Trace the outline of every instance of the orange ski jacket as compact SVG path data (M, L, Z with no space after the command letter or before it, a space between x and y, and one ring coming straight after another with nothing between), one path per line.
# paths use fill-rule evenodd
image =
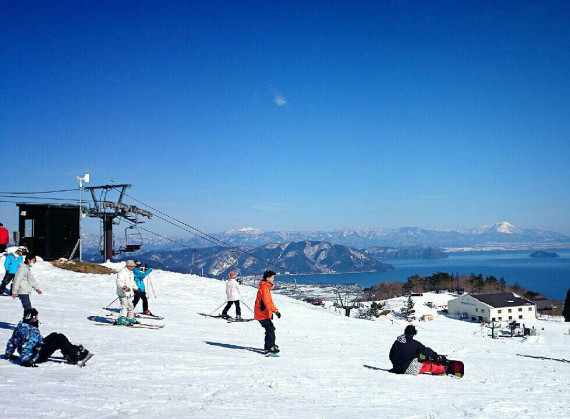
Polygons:
M254 319L259 321L267 319L272 319L273 313L278 311L273 302L270 291L273 287L273 285L266 281L261 281L259 284L259 288L256 299L254 310Z

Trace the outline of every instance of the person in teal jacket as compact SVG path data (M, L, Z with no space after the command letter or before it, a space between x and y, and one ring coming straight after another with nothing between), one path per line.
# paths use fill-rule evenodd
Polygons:
M14 278L20 264L23 260L23 256L22 256L24 248L19 246L14 253L11 253L6 256L4 264L5 270L6 272L2 282L0 285L0 295L4 294L5 290L7 286Z
M144 280L146 276L152 272L152 268L145 268L140 260L135 260L135 268L133 269L134 279L139 289L134 291L134 296L133 305L136 307L137 304L141 299L143 303L143 314L153 316L148 307L148 301L146 293Z

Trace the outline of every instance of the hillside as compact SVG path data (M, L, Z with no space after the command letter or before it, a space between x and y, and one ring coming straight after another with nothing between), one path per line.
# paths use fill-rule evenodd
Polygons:
M279 295L273 297L283 316L275 320L277 341L282 351L281 358L267 358L247 349L262 347L263 329L255 322L233 324L199 315L210 312L225 301L225 284L221 281L162 271L152 273L152 282L158 298L150 300L150 309L165 316L166 327L160 331L98 326L87 320L115 297L115 275L92 275L64 271L40 261L33 269L45 295L32 295L32 301L39 311L43 336L55 331L66 333L73 343L81 343L97 355L83 368L52 362L35 369L26 369L4 360L0 360L0 374L6 395L0 408L3 417L24 417L55 416L81 418L121 417L194 417L209 418L232 417L384 417L566 417L570 409L567 393L570 377L568 364L570 339L567 323L535 321L541 335L532 338L491 340L481 326L437 315L433 322L418 323L418 340L437 351L466 362L465 378L393 375L383 370L390 368L388 353L393 341L403 330L405 323L391 316L372 321L344 317L334 312ZM20 303L3 296L0 300L0 343L5 344L22 313ZM257 289L243 286L241 299L252 308ZM390 307L397 308L402 304L401 298L389 301ZM416 307L424 307L418 299ZM246 307L243 314L251 315Z
M395 269L392 265L383 263L365 254L361 251L349 247L322 242L303 241L299 242L279 243L269 244L255 248L241 247L239 252L222 246L200 249L194 254L194 264L204 271L208 276L226 277L231 270L239 270L242 275L256 275L268 268L281 273L291 272L307 274L322 273L385 271ZM155 251L141 254L137 257L159 268L188 273L192 268L192 249L187 249L178 251Z

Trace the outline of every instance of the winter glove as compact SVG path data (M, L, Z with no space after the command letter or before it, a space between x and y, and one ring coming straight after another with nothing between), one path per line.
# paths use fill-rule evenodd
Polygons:
M281 317L281 313L278 311L275 313L278 318L280 319Z

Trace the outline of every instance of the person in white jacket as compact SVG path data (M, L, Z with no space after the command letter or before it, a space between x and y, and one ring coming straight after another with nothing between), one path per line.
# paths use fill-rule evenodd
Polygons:
M119 298L121 306L120 317L117 319L116 324L123 325L130 325L136 323L136 319L134 317L134 306L133 302L134 298L134 291L139 289L136 284L134 278L133 270L135 266L135 262L132 260L128 260L125 267L118 272L116 281L117 287L117 294Z
M241 313L240 302L241 296L239 284L237 280L236 272L231 271L229 274L228 279L226 284L227 304L222 313L222 318L229 319L228 312L233 303L236 307L236 320L241 320Z
M19 265L17 272L16 272L12 287L12 298L19 298L25 311L32 308L30 300L30 294L33 289L39 294L42 294L38 284L31 272L31 268L36 262L36 257L33 253L28 253L25 258L25 261Z

